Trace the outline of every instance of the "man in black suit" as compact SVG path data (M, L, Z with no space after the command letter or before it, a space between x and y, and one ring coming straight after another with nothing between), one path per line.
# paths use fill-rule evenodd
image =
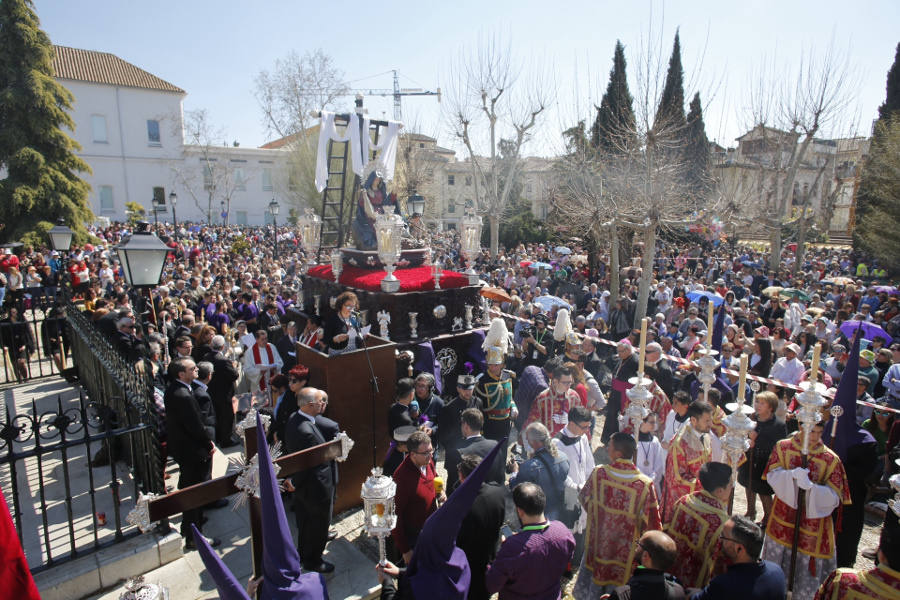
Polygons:
M197 403L205 430L210 439L215 439L216 423L216 418L214 406L208 388L213 372L213 364L207 361L201 361L197 363L197 371L195 379L191 382L192 392Z
M497 443L497 441L484 438L481 433L483 427L484 419L482 412L476 408L468 408L462 412L460 419L460 427L463 438L457 445L457 451L460 457L469 454L484 458L493 448ZM502 484L504 481L505 465L502 461L504 455L501 451L490 470L487 480L491 482Z
M111 342L123 356L129 364L133 364L142 358L145 354L145 347L142 340L136 336L136 328L134 319L130 317L122 317L116 323L116 330L111 338Z
M199 408L192 391L191 384L197 372L197 366L191 358L175 359L170 367L173 380L164 393L164 401L166 412L167 445L168 453L178 463L180 470L178 490L211 479L212 455L215 451L215 446L204 428ZM186 549L192 550L197 548L189 525L194 524L202 532L202 508L185 511L182 518L181 533L186 538ZM211 539L210 543L214 548L221 543L218 539Z
M218 445L223 448L232 446L240 442L232 434L234 423L234 411L232 401L235 391L236 381L240 377L235 362L224 356L225 339L222 335L215 335L211 340L210 344L211 350L204 359L212 363L213 373L208 385L208 390L214 408L216 420L216 431L215 438Z
M471 572L471 583L468 594L468 600L487 600L490 596L485 587L485 575L488 564L495 558L500 536L500 532L505 516L505 503L507 494L505 486L487 480L481 487L468 513L462 521L457 538L457 546L464 551L468 559ZM460 482L464 481L483 459L473 454L464 454L458 465L458 475Z
M335 488L337 467L333 460L298 472L292 476L293 504L298 530L298 549L303 567L307 571L326 573L334 571L334 565L321 559L327 541ZM307 386L298 392L297 399L299 410L291 416L285 429L287 452L292 453L328 442L316 423L316 417L321 415L327 403L327 395L321 390Z
M286 375L297 363L296 349L297 335L297 327L294 321L284 322L284 332L275 344L276 348L284 363L281 372Z
M458 482L456 468L460 460L457 447L463 439L460 422L462 412L468 408L484 409L481 400L474 397L475 377L467 374L458 376L457 385L457 397L443 406L440 413L439 420L438 438L445 451L445 467L447 471L447 478L446 485L448 490L453 490Z

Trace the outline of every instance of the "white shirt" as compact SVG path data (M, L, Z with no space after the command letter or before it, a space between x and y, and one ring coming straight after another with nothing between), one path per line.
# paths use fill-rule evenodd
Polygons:
M805 368L802 362L796 358L788 360L786 356L777 360L770 371L769 377L778 380L795 385L799 383L805 371Z
M660 497L662 481L665 471L666 458L667 453L656 436L650 436L653 438L649 441L638 440L637 455L635 463L639 470L653 480L656 490L657 496Z

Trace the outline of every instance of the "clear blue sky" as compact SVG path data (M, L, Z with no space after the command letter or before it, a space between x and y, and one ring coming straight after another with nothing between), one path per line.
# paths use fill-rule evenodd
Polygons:
M268 141L253 90L255 76L292 50L302 53L319 47L330 54L355 87L391 88L391 68L401 71L401 87L446 88L452 84L450 62L487 35L501 35L511 46L513 55L524 62L544 64L553 74L557 100L544 122L544 129L525 153L548 154L560 147L558 132L589 114L605 88L616 38L625 43L631 81L634 77L638 51L650 28L661 38L663 59L667 61L676 27L680 27L684 69L688 95L698 88L704 96L707 136L729 146L746 129L748 83L766 60L786 69L796 65L803 49L823 50L832 38L854 64L858 131L866 135L885 94L885 78L900 40L900 3L896 0L752 0L741 2L690 0L666 2L646 0L539 2L535 1L459 0L452 2L307 2L284 0L161 0L137 2L118 0L34 0L43 29L56 44L113 53L186 90L185 110L205 108L214 122L244 146L257 146ZM437 102L433 97L403 98L404 121L417 121L422 132L436 136L443 145L456 147ZM373 116L392 115L391 98L366 97L365 102Z

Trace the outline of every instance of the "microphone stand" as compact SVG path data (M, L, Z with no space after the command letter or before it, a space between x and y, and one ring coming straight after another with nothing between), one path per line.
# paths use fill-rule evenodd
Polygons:
M377 399L380 392L377 378L371 361L369 349L359 327L359 312L355 310L351 314L350 322L356 332L363 350L365 354L371 378L370 380L372 393L371 400L372 429L373 437L372 446L373 468L378 466L377 461L377 453L375 436L376 426L376 420L375 411Z

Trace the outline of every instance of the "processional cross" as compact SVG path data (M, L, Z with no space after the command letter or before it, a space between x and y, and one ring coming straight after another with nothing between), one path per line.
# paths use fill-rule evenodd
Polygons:
M153 528L156 523L170 516L203 506L222 498L240 493L247 497L250 514L253 579L262 576L262 558L263 552L261 502L259 496L258 466L253 458L258 456L256 424L256 410L251 410L237 426L238 431L243 433L245 462L241 469L211 480L163 495L141 494L134 508L125 519L145 532ZM343 431L333 440L319 445L277 458L273 460L276 476L285 477L333 460L343 462L347 457L354 443ZM261 415L265 428L270 421L270 417Z

